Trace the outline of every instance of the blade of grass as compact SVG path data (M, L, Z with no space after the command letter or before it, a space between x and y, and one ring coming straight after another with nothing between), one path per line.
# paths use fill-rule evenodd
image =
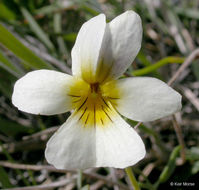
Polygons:
M45 44L48 49L49 47L49 50L54 51L55 49L49 38L42 29L31 14L29 12L26 8L22 7L21 6L21 11L25 19L27 19L29 25L32 30L39 39Z
M60 13L55 13L54 16L54 29L55 33L60 33L62 32L61 23L61 18L62 20L61 15ZM59 47L59 51L62 52L60 53L66 56L67 52L67 51L63 38L60 36L57 37L57 42Z
M17 77L18 79L21 75L22 77L22 71L18 69L15 65L11 63L9 59L5 56L1 50L0 51L0 67L4 68L6 70L12 74L13 75Z
M82 181L83 177L82 170L78 170L77 184L77 186L78 190L81 190L82 186Z
M85 186L80 189L82 190L90 190L90 186L89 185L85 185Z
M184 16L194 19L199 19L199 14L198 10L195 10L191 8L185 8L187 9L180 7L176 7L178 6L174 7L174 11L178 14Z
M40 8L35 11L34 13L38 15L38 14L41 15L53 14L53 13L58 11L63 8L63 7L56 2L56 3L51 4Z
M0 167L0 181L3 188L9 188L13 187L13 186L10 181L9 178L8 174L7 173L4 168Z
M9 72L5 70L1 67L0 68L0 78L4 80L0 80L0 92L2 92L2 94L6 97L10 99L11 97L12 90L13 86L12 85L17 78L13 75L9 73Z
M142 50L138 53L137 58L140 62L143 62L141 63L145 66L149 66L153 64L147 59L147 58L143 52Z
M178 154L179 156L180 149L181 147L180 146L176 146L173 150L171 154L170 155L169 160L167 164L164 168L159 177L159 178L155 184L155 185L157 188L159 184L162 183L166 182L170 177L175 169L176 165L176 161Z
M0 43L4 45L5 47L11 51L19 58L24 62L21 63L25 65L22 65L29 68L40 69L53 69L53 67L45 62L34 54L34 53L25 46L10 32L0 23Z
M6 5L2 2L0 0L0 11L1 9L0 14L0 18L7 20L15 20L16 16L13 11L12 11L6 7Z
M140 187L142 187L144 185L146 187L148 188L146 189L154 190L155 190L155 189L149 180L147 176L145 176L141 170L137 168L134 167L135 174L136 173L140 175L144 178L145 182L146 183L143 183L139 182Z
M71 10L69 9L74 9L74 6L75 2L71 1L56 1L51 4L46 6L44 6L34 11L35 14L40 15L45 15L52 14L56 12L60 12L65 10L67 9Z
M137 58L145 67L153 65L154 64L150 62L147 58L147 57L142 50L138 53ZM153 76L157 78L161 78L161 77L157 71L155 70L156 71L152 71Z
M69 34L64 34L63 36L64 40L71 42L75 42L77 35L77 33L67 33Z

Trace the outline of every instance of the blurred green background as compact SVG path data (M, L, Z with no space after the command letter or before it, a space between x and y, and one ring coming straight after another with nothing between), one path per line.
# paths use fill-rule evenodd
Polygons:
M49 117L32 115L17 110L10 102L15 81L29 71L45 68L57 70L62 72L71 73L71 57L70 53L81 25L89 19L101 13L107 14L107 22L127 10L134 10L141 16L144 30L142 48L137 57L125 74L125 76L149 76L156 77L166 82L170 79L184 61L186 57L196 49L199 43L199 0L72 0L0 0L0 189L12 188L25 189L30 186L34 189L47 189L106 189L131 189L131 185L125 175L124 171L111 168L90 169L86 174L77 173L72 171L65 173L48 168L44 155L45 144L54 131L68 118L69 113ZM198 115L199 109L199 62L195 59L179 76L172 86L183 95L183 109L173 117L166 118L153 122L141 124L137 130L144 141L147 149L147 154L145 158L132 168L142 189L187 189L187 185L171 186L171 182L188 182L193 184L192 189L199 187L199 119ZM133 127L137 122L128 121ZM61 182L56 186L51 186L56 182ZM38 164L44 166L37 169Z

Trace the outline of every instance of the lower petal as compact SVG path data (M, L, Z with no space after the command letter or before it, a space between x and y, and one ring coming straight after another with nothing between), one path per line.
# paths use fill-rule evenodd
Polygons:
M87 127L79 120L82 113L74 112L66 122L61 127L51 138L48 142L45 154L46 160L57 168L62 169L83 169L93 167L107 167L124 168L135 164L145 156L145 148L143 143L141 139L134 129L129 126L118 114L110 115L111 119L109 123L104 126L99 125Z
M125 168L131 166L135 164L139 161L144 158L146 151L145 152L145 147L142 140L135 130L131 127L118 115L112 119L113 122L109 124L106 128L97 128L96 131L96 152L97 158L96 163L96 167L104 167Z
M83 126L78 121L78 117L73 115L59 128L59 129L50 139L47 144L47 146L45 152L45 156L48 162L56 167L56 168L61 169L83 169L91 167L95 165L96 161L96 144L95 140L96 138L95 129L91 128L83 128Z

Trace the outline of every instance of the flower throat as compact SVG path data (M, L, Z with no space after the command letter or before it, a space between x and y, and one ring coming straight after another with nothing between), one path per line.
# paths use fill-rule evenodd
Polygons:
M114 123L113 119L113 116L116 112L113 106L114 102L114 99L108 96L104 89L106 89L98 83L94 83L90 84L81 81L79 85L75 84L74 86L75 88L79 87L79 89L75 89L71 88L72 89L70 94L67 94L72 97L72 102L74 110L75 110L75 114L78 114L79 119L79 123L80 121L84 127L96 127L100 126L101 127L108 126L108 124Z

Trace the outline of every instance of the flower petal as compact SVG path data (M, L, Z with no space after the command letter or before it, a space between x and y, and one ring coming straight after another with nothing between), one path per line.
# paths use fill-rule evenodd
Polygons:
M67 92L70 90L69 87L73 82L74 80L72 76L59 72L47 70L39 70L30 72L20 79L15 83L14 90L12 98L13 103L19 110L34 114L38 114L49 115L62 113L70 110L72 106L71 103L71 97L67 96Z
M141 139L134 129L129 126L119 115L112 117L112 122L105 126L104 127L100 126L85 127L80 120L81 116L78 112L74 112L66 122L61 127L51 138L47 143L47 147L45 152L45 156L48 162L52 164L57 168L62 169L83 169L93 167L108 167L123 168L127 167L136 163L144 157L145 153L145 148L143 143Z
M142 37L142 27L141 20L138 14L137 14L133 11L126 11L126 12L120 15L114 19L108 24L108 28L106 34L106 40L104 40L103 46L103 50L104 55L102 54L104 58L103 60L104 64L111 64L112 62L112 67L109 74L109 78L114 79L120 77L132 63L140 49L141 45ZM109 31L109 35L107 34Z
M141 121L143 122L155 120L173 114L181 109L181 95L170 87L165 83L155 78L147 77L133 77L131 78L122 79L118 80L117 87L120 89L121 95L120 99L115 100L114 104L116 105L116 109L124 116L133 120Z
M125 168L135 164L139 161L144 158L146 151L145 152L145 147L142 140L135 130L131 127L118 115L114 117L113 116L112 121L114 121L104 128L97 128L96 137L97 141L96 142L96 152L97 158L96 167L106 167Z
M49 140L45 151L45 156L48 162L49 163L55 166L56 168L61 169L83 169L91 167L95 165L96 159L96 138L95 129L93 128L84 128L80 122L78 121L78 117L73 115L68 118L68 119Z
M95 82L96 78L95 75L99 62L99 55L104 35L106 26L105 15L101 14L91 19L82 25L77 37L76 42L72 50L72 69L73 75L75 75L81 77L87 81L87 82L91 83Z
M78 34L77 39L72 51L72 70L74 75L81 77L86 81L90 83L94 83L101 82L114 79L120 77L130 65L133 61L139 51L141 46L142 34L142 29L141 20L138 14L132 11L127 11L120 15L113 20L108 24L106 24L105 17L103 14L97 16L91 19L82 26Z

